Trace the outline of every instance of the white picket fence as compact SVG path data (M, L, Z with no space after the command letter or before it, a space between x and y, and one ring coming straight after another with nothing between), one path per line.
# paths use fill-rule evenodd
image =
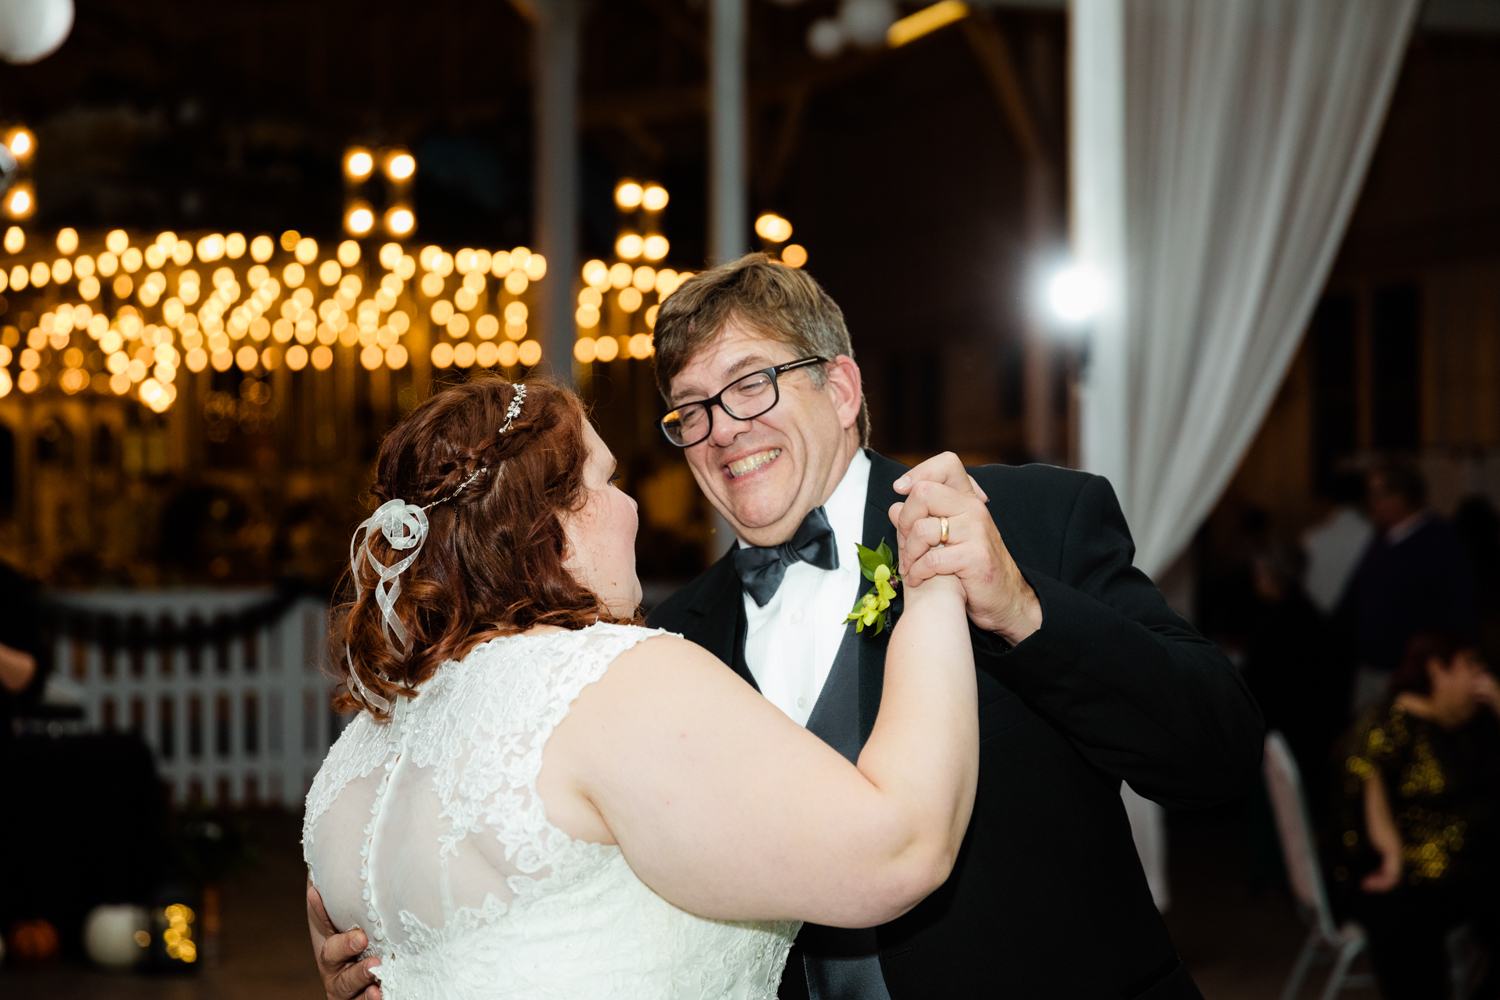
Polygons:
M145 591L52 593L52 601L66 609L113 617L124 627L109 638L59 631L54 668L61 689L82 705L87 730L137 732L153 750L159 773L177 803L201 802L227 806L274 804L297 810L342 721L330 709L332 686L325 668L328 606L312 598L297 598L274 621L201 645L131 641L131 626L158 633L168 623L180 631L194 622L208 625L275 598L270 590L163 590Z

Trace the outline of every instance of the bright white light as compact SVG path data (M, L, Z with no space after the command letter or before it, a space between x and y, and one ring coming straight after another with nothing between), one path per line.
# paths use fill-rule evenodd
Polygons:
M1085 265L1074 264L1065 267L1053 275L1047 283L1047 303L1055 318L1067 324L1083 324L1096 316L1103 304L1105 293L1104 280L1096 269Z

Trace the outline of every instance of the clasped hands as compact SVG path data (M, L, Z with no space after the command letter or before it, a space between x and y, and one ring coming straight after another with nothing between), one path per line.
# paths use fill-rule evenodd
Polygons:
M944 452L917 465L894 483L894 490L908 499L893 504L889 512L900 539L900 572L904 586L916 587L936 575L955 575L965 588L967 616L976 627L997 634L1014 646L1042 627L1040 601L1011 556L985 504L988 498L953 452ZM947 521L947 541L940 545L944 517Z

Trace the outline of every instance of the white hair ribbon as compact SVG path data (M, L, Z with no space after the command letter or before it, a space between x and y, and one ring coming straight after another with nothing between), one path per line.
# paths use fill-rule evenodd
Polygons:
M423 509L398 498L385 503L357 528L351 541L351 571L355 581L357 602L362 594L361 569L366 561L378 578L373 586L374 598L382 613L381 631L392 653L403 660L411 648L411 639L394 609L401 592L400 576L417 558L428 534L429 522ZM369 543L371 533L378 528L392 549L399 551L412 550L409 555L389 565L381 563L372 552ZM394 633L400 644L399 648L389 633Z

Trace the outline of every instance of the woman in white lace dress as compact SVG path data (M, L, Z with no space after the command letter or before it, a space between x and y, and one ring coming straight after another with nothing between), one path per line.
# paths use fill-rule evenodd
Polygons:
M633 624L640 592L634 569L635 503L613 486L614 461L571 393L545 382L518 386L489 377L440 392L407 416L383 444L372 494L384 504L356 535L351 554L359 594L342 621L347 689L341 705L361 710L330 752L308 795L303 837L310 876L338 930L361 927L385 1000L445 997L772 999L799 920L844 926L877 925L907 910L946 879L968 823L978 769L975 685L962 588L946 577L912 588L890 642L880 714L856 767L781 713L711 655L682 639Z

